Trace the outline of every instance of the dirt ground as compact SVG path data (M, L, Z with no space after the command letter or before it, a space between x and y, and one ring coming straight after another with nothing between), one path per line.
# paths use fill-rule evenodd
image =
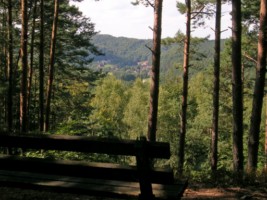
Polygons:
M206 199L231 200L250 200L248 199L255 200L262 200L266 199L267 200L267 187L263 186L257 187L253 186L255 187L238 188L240 187L224 188L208 188L192 189L190 188L185 191L183 199L186 200L194 199L195 200L199 199L203 200Z
M250 199L257 200L262 200L267 199L267 185L261 185L259 186L254 186L243 188L236 187L228 188L194 188L190 187L185 191L184 195L183 200L188 200L192 199L197 200L211 199L226 200L246 200ZM42 191L30 190L14 188L0 187L0 200L115 200L113 199L103 198L97 197L93 197L85 195L81 195L56 193L46 191Z

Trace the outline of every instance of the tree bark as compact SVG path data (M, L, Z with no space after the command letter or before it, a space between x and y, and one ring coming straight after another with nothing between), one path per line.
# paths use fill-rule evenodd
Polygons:
M265 100L266 106L265 104L266 108L265 107L266 111L264 112L266 112L265 117L265 172L267 175L267 94L265 98ZM266 177L267 179L267 176Z
M40 39L39 54L40 52L39 59L39 130L42 132L44 129L44 0L40 0Z
M233 0L232 3L232 87L233 109L233 163L234 171L238 173L242 173L243 169L244 156L243 155L243 87L242 82L241 49L241 35L242 31L241 24L241 0Z
M1 50L1 54L3 57L1 61L0 69L1 77L3 80L8 82L8 45L6 41L4 40L2 40ZM0 28L2 38L8 38L8 32L7 34L8 26L7 22L8 20L8 9L3 1L1 1L3 7L1 15L2 19L1 18L2 25ZM0 100L2 103L1 117L0 122L2 119L3 123L8 123L8 100L8 92L7 90L7 95L3 95ZM1 129L4 129L6 127L1 127Z
M7 111L8 131L11 132L13 128L13 28L12 21L13 23L12 10L13 10L12 1L10 1L12 0L8 1L8 57L7 61L8 65L8 92L7 103L8 103L7 107Z
M155 0L154 9L154 18L153 39L152 60L151 80L150 91L150 107L149 111L148 128L148 140L151 141L156 141L157 121L158 107L159 85L160 61L161 51L161 34L162 12L162 6L163 0Z
M55 0L54 3L54 17L53 22L51 39L50 50L50 57L49 72L49 76L47 86L46 105L46 116L45 120L44 131L48 131L49 129L49 122L50 114L51 106L50 108L51 100L52 88L54 76L54 72L55 54L56 38L57 32L58 14L59 4L59 0Z
M35 31L36 18L37 4L37 0L34 0L33 11L32 25L31 38L31 42L30 59L30 65L28 73L28 89L27 93L28 97L27 102L28 122L29 125L30 121L30 109L31 93L32 83L33 71L34 53L34 49Z
M27 18L27 0L21 0L21 13L22 19L21 38L21 49L22 69L21 85L20 98L20 131L23 133L27 132L27 73L28 69L27 54L27 47L28 37L27 35L28 31Z
M3 69L2 71L3 75L3 79L6 80L7 80L8 72L7 60L8 50L7 42L4 40L2 44L2 49L1 49L3 57L2 63ZM3 6L2 18L2 28L1 26L2 36L3 38L7 38L8 37L7 32L7 23L8 19L7 18L8 16L7 12L8 8L6 6L4 2L2 2ZM4 98L6 98L5 96Z
M218 132L219 112L219 100L220 80L220 64L221 38L221 0L217 0L216 7L216 12L215 33L215 45L214 50L215 48L214 63L214 78L213 82L214 86L213 91L213 113L212 126L212 130L211 155L211 168L213 173L216 172L217 168L218 158Z
M257 167L258 159L259 140L260 130L261 118L263 102L264 94L265 81L266 65L267 41L266 43L267 37L266 33L267 23L266 6L267 0L261 0L260 13L260 25L258 43L258 54L256 72L256 77L254 89L253 100L251 119L250 126L248 145L248 159L247 168L248 172L255 172Z
M182 175L184 166L185 148L186 127L187 123L187 107L188 89L188 85L189 65L189 53L190 47L191 27L191 0L186 0L186 5L187 9L186 13L187 17L186 26L186 37L184 41L184 49L183 70L183 83L182 104L181 122L180 133L179 146L178 153L178 172L181 176Z

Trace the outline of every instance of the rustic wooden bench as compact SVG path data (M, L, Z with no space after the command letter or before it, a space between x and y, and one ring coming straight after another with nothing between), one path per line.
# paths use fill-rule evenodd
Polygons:
M80 136L54 135L14 135L0 134L0 147L15 148L20 148L24 151L29 150L47 150L70 151L77 152L115 155L136 156L136 165L132 166L109 163L92 162L68 160L50 160L42 158L38 158L10 155L0 155L0 185L4 186L29 188L41 190L45 189L62 192L97 195L109 197L137 198L141 200L160 199L180 199L187 185L187 181L178 183L174 180L173 171L170 169L157 168L151 167L151 159L169 159L170 155L170 148L168 143L158 142L148 142L144 139L136 140L126 140L104 139Z

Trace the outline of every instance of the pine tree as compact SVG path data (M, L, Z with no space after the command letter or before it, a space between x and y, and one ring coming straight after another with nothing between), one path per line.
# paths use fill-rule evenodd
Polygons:
M137 0L131 4L137 5L140 3L144 4L145 6L149 6L153 7L154 11L154 25L152 31L153 29L153 45L152 49L148 48L151 50L152 54L152 67L151 72L150 93L149 107L148 122L148 128L147 137L149 141L156 141L157 124L158 110L159 88L160 70L161 44L161 40L162 14L162 10L163 0L154 0L153 4L150 0Z
M21 82L20 101L20 131L24 133L27 132L27 82L28 64L28 60L27 62L28 56L27 50L28 40L28 21L27 8L28 8L27 4L28 4L27 0L21 0L21 17L22 21L21 34L21 51L20 49L22 64L22 73Z
M244 168L243 164L244 160L243 151L243 89L242 76L241 53L241 38L242 33L241 22L241 0L233 0L232 3L232 89L233 111L233 165L235 173L242 173ZM243 177L237 176L238 179L242 179Z
M219 100L220 80L220 61L221 41L221 0L217 0L216 6L215 35L215 45L214 50L215 48L214 61L214 78L213 85L214 83L213 92L213 113L212 128L211 159L211 168L214 173L217 169L218 157L218 135L219 107Z
M254 89L253 100L250 129L249 135L248 146L248 161L247 165L248 169L248 172L255 172L256 168L257 168L258 158L259 140L260 130L261 118L263 102L264 95L265 79L266 68L267 38L266 27L267 29L267 9L267 0L261 0L260 13L260 25L258 43L258 55L256 71L256 77Z
M39 130L42 132L44 129L44 0L40 0L40 33L39 56Z
M157 121L158 109L159 87L160 66L161 46L161 34L162 12L162 5L163 1L161 0L155 0L154 7L154 17L153 38L152 59L151 79L150 88L150 104L148 124L148 140L151 141L156 141Z
M7 61L8 65L8 88L7 107L7 112L8 130L9 132L12 131L13 127L13 23L13 17L12 10L13 12L12 0L8 1L8 57Z
M44 131L49 131L50 121L49 123L50 117L50 113L51 109L50 105L51 103L52 89L54 77L54 71L55 57L55 53L56 43L58 18L59 2L60 1L56 0L54 2L54 15L53 22L51 40L50 49L50 53L49 72L48 85L47 89L46 102L46 116L45 120Z
M191 29L191 0L186 0L186 35L184 41L184 50L183 71L183 82L182 103L181 121L180 134L179 140L178 157L178 171L180 175L182 175L184 166L185 144L186 131L187 119L187 107L188 89L188 85L189 65L190 45Z

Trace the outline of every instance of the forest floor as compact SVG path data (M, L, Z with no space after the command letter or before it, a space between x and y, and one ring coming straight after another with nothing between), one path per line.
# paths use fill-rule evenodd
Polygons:
M220 188L208 188L200 186L189 186L187 190L185 191L184 196L181 200L188 200L192 199L197 200L211 199L226 200L245 200L249 199L258 200L262 200L267 199L267 184L262 184L257 186L249 186L242 188L238 187ZM86 196L88 195L80 195L61 193L57 193L45 191L40 191L25 189L14 188L0 187L0 200L114 200L114 199Z
M222 187L214 188L190 188L190 187L185 191L184 195L183 200L188 200L192 199L197 200L202 200L207 199L207 200L211 199L226 200L256 200L267 200L267 185L259 185L261 186L257 186L237 187L233 187L225 188L227 187L221 188Z

